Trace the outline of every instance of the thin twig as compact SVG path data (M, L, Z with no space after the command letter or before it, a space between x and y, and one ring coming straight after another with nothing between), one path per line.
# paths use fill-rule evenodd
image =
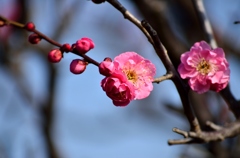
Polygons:
M213 122L207 121L206 124L208 126L214 130L216 130L217 131L222 129L222 127L215 124Z
M236 136L240 134L240 120L238 120L229 124L224 127L221 127L213 123L209 123L207 124L216 129L215 131L209 131L207 132L203 131L196 133L198 132L193 132L191 131L189 132L174 128L173 131L184 136L184 138L183 139L175 140L169 140L168 143L169 145L184 144L199 143L199 144L203 143L207 143L213 141L223 141L224 139Z
M159 83L165 80L171 79L173 76L173 74L169 73L171 74L166 74L158 78L155 78L153 82L154 83Z
M5 24L6 25L12 25L20 28L24 28L25 25L17 22L15 21L10 20L0 15L0 20L2 20Z

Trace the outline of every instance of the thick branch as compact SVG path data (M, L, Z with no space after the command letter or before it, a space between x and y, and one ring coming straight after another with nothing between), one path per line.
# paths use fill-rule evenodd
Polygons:
M193 131L198 132L201 130L197 119L195 116L189 101L188 94L188 88L183 82L173 65L167 53L167 51L161 42L158 36L156 31L150 26L150 24L145 21L142 21L142 24L144 28L148 31L154 42L154 44L153 46L157 54L162 61L168 73L172 73L173 75L172 80L174 83L178 91L183 105L184 111L185 114Z
M201 143L207 143L213 141L221 141L227 138L237 136L239 133L240 135L240 120L238 120L234 122L229 124L224 127L221 127L212 123L208 122L207 125L213 129L216 131L213 131L207 132L203 131L198 133L196 132L189 132L185 131L175 128L173 130L174 132L184 136L184 139L174 140L169 140L168 143L169 145L182 144Z
M233 113L237 119L240 119L240 104L235 98L231 92L229 86L226 87L226 88L220 91L220 94L228 105L229 108Z

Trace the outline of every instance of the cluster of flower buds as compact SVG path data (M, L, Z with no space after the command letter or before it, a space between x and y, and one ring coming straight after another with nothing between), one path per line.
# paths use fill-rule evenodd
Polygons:
M71 45L67 43L63 44L58 50L58 48L51 50L48 54L48 60L53 63L55 63L60 62L63 57L63 53L66 52L66 53L71 52L73 52L80 55L83 54L85 54L90 50L94 48L94 44L92 40L88 38L84 37L86 38L82 38L75 43ZM80 74L84 72L88 63L88 62L83 59L74 59L70 64L70 72L72 72L74 74Z
M76 54L82 55L87 53L89 51L94 48L94 42L89 38L85 37L75 41L77 42L71 45L67 43L63 44L60 48L56 48L52 50L48 53L48 58L49 62L56 63L60 62L63 57L63 53L66 52L66 53L70 52L74 52ZM88 62L83 59L75 59L71 62L70 67L70 72L72 72L74 74L80 74L84 72L88 63ZM29 22L25 24L24 28L28 31L33 32L33 33L29 35L28 40L31 44L38 44L42 39L42 38L35 30L35 26L33 22Z
M29 22L25 24L24 28L28 31L33 32L33 33L29 35L28 40L31 44L38 44L41 40L42 39L41 36L40 36L36 33L34 32L35 28L35 24L33 22Z

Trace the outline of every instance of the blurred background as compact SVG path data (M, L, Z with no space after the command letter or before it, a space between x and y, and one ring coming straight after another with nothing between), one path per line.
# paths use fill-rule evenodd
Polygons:
M100 87L100 81L104 78L98 72L98 68L93 65L89 65L84 73L80 75L71 74L69 70L70 61L79 57L70 53L65 55L60 63L52 64L47 61L47 53L55 47L42 40L38 45L31 45L27 40L29 33L21 29L10 27L0 27L0 158L131 158L135 157L142 158L148 157L153 158L238 158L240 153L240 141L238 137L229 139L222 142L217 142L201 145L181 145L171 146L167 144L168 139L179 139L183 137L172 132L173 127L189 130L189 125L183 114L180 100L174 85L168 80L154 86L154 90L148 98L132 102L126 108L115 107ZM91 57L100 62L106 57L113 58L119 54L128 51L134 51L151 60L157 67L157 77L163 75L166 71L147 39L138 28L123 18L122 14L115 9L108 3L97 5L88 0L48 0L0 0L0 14L10 19L23 23L30 21L34 22L38 30L60 43L74 43L82 37L90 37L94 42L96 47L87 54ZM175 66L178 67L180 55L188 50L194 43L205 39L202 29L197 17L191 0L119 0L122 4L140 20L145 19L156 29L163 43L166 47ZM210 19L218 45L224 49L230 64L231 72L230 88L237 99L240 98L239 78L240 54L240 25L234 25L233 21L240 20L240 0L213 0L209 1L205 0L206 12ZM210 130L205 127L205 122L209 120L221 125L234 119L223 100L215 93L210 92L202 95L191 94L191 98L195 111L204 130Z

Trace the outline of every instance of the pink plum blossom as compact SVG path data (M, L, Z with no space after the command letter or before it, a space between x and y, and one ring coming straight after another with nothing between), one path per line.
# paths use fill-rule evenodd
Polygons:
M195 91L200 94L209 91L207 90L212 90L218 92L225 88L227 85L229 81L230 77L230 72L229 65L225 57L225 56L224 52L222 48L211 49L211 47L204 41L200 41L202 42L197 42L191 47L190 51L186 52L185 53L181 55L181 63L178 68L178 71L182 79L189 79L188 81L189 85L193 91Z
M116 98L123 97L125 101L126 106L131 100L138 99L143 99L149 96L150 93L153 89L152 81L153 81L156 72L156 68L155 67L150 61L146 59L134 52L125 52L116 57L115 58L113 62L109 61L103 61L99 66L99 70L102 75L107 76L102 80L101 84L102 88L113 101L114 105L116 105ZM115 87L114 89L114 93L111 92L113 91L106 91L106 89L112 89L114 85L120 86L121 85L121 90ZM123 88L122 90L122 85L125 85L124 86L124 90L128 90L123 92L122 94ZM107 83L105 82L111 82L111 84ZM122 106L124 105L119 105Z
M112 99L114 105L119 106L125 106L129 104L131 100L133 100L135 97L134 89L133 85L129 82L128 82L126 77L123 74L119 73L114 73L112 76L106 77L102 80L101 85L103 89L106 93L108 97Z

